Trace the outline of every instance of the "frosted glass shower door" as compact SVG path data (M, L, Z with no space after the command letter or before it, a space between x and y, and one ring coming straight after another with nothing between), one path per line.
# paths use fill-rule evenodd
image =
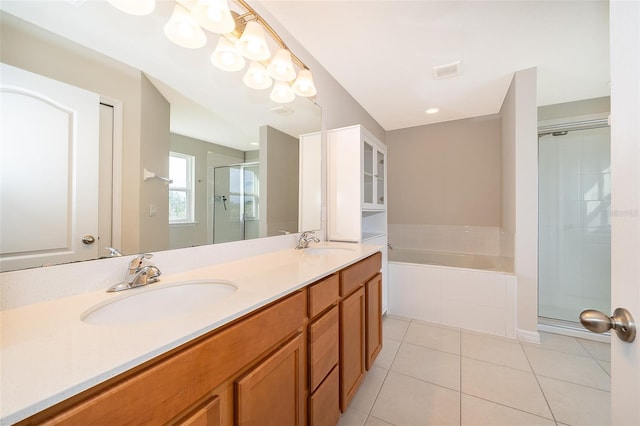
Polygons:
M571 131L565 134L547 135L539 137L539 316L559 320L577 322L580 312L585 309L597 309L607 313L610 309L611 241L610 209L611 205L610 170L610 140L609 127Z

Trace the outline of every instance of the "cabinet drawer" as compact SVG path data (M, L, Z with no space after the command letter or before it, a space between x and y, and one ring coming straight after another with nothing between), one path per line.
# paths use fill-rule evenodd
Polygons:
M309 293L309 319L314 317L332 305L336 303L339 296L339 276L335 274L311 285L308 289Z
M335 426L340 418L339 401L339 370L337 365L331 372L327 378L311 396L309 400L309 426Z
M312 393L322 381L329 371L338 363L339 351L339 313L338 306L336 306L309 326L309 346L310 390Z
M352 265L340 272L340 295L343 296L347 295L360 285L362 285L373 276L380 271L382 262L382 256L380 252L368 257L353 265Z

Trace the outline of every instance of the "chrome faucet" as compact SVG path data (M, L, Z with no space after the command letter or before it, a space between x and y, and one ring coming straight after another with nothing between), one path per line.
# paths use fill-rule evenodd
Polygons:
M318 243L321 241L315 236L314 231L306 231L301 234L298 242L295 248L296 249L303 249L308 248L309 244L312 242Z
M138 254L129 263L124 281L107 289L107 292L115 292L138 287L153 283L159 281L159 277L161 274L159 268L154 265L144 265L144 259L150 259L153 255L151 254Z

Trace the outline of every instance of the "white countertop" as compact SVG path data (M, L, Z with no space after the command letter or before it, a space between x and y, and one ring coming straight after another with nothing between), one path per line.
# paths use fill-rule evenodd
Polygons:
M344 247L350 250L332 251L326 254L308 254L301 250L288 249L236 261L196 269L185 272L161 276L161 281L153 286L185 281L211 279L231 281L239 289L222 301L185 314L132 325L91 325L81 321L81 316L89 307L138 290L134 289L116 293L106 293L104 289L3 311L0 315L1 344L0 351L1 378L0 385L0 425L12 424L94 386L208 332L380 250L379 246L344 243L320 243L312 247Z

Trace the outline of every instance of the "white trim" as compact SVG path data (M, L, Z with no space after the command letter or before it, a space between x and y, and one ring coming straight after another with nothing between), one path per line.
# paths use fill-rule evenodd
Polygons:
M122 101L112 98L100 95L100 102L104 104L109 105L113 108L113 124L112 169L112 247L122 249L122 191L123 155L123 105Z
M607 343L611 343L610 333L602 334L598 334L590 332L586 330L582 330L575 328L571 328L548 324L539 324L538 329L539 331L567 336L600 342Z
M540 342L540 336L539 332L533 332L528 330L518 329L517 328L516 333L517 339L522 342L539 344Z

